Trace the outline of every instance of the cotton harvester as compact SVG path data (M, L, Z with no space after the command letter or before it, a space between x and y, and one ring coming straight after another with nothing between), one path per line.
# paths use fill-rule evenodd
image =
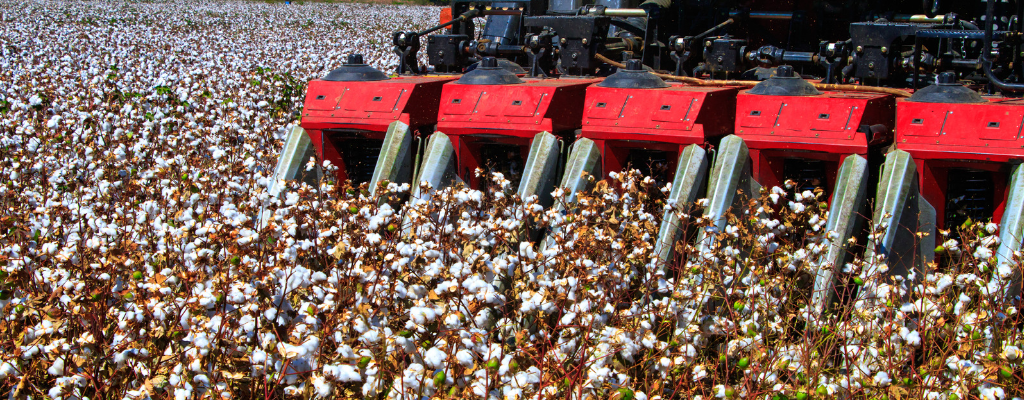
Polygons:
M1024 1L863 0L839 1L598 0L592 4L577 0L452 0L433 29L393 33L397 67L391 76L364 64L360 55L309 85L300 128L290 137L277 172L279 177L294 177L311 153L337 166L338 178L360 182L429 182L435 190L460 182L476 189L485 184L473 173L477 168L505 173L522 196L537 195L546 205L556 184L574 193L587 185L586 174L601 177L631 166L672 185L671 200L681 203L707 197L707 209L724 225L724 213L745 194L793 180L797 189L822 188L829 197L828 229L837 235L821 265L842 265L855 249L846 247L849 239L865 232L868 218L885 227L881 241L860 251L887 256L893 272L925 267L934 257L934 230L953 227L968 219L1000 222L1002 245L996 256L1008 263L1024 232L1024 171L1017 167L1024 158L1024 55ZM669 262L680 230L674 216L666 212L656 248L662 261ZM834 284L830 268L818 273L815 302L819 309L831 300ZM429 66L420 64L423 43Z

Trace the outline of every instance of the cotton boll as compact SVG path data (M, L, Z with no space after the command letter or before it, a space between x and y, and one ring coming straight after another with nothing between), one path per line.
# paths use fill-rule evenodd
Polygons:
M362 377L354 366L341 364L343 365L330 365L324 367L324 375L340 382L358 382L362 381Z
M50 375L59 376L63 376L64 373L65 363L64 357L57 357L51 365L47 370Z
M434 369L442 369L446 366L446 362L447 354L436 347L431 347L423 356L424 361L427 366Z
M887 386L892 382L887 373L882 371L880 371L872 378L872 382L877 386L883 387Z
M465 349L461 349L456 352L456 359L463 367L467 368L471 368L474 364L474 358L471 352Z
M1002 354L1007 360L1014 361L1020 359L1024 357L1024 353L1016 346L1005 346L1003 349Z

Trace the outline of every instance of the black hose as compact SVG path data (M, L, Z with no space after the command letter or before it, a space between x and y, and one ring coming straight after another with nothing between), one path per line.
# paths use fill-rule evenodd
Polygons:
M994 75L992 68L992 62L989 58L991 57L994 23L994 18L995 0L987 0L987 4L983 51L981 55L981 63L985 75L989 80L991 84L1004 91L1024 91L1024 84L1014 84L1003 81Z

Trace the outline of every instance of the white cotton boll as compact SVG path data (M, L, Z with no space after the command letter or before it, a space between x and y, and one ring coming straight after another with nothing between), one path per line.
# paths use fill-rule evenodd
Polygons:
M462 321L460 317L456 314L450 314L445 317L444 322L446 328L451 329L457 329L462 327Z
M410 319L415 323L419 325L425 325L434 320L436 316L436 314L432 308L420 307L412 307L409 312L410 314Z
M947 275L943 274L940 278L935 284L935 288L932 292L935 294L941 294L949 287L953 284L953 279Z
M299 202L299 194L296 192L288 192L286 195L285 205L289 206L293 206Z
M255 349L250 356L250 362L253 364L263 364L267 359L267 353L259 349Z
M370 330L359 336L359 340L365 344L370 345L379 342L381 337L379 332L375 330Z
M18 376L17 368L9 362L3 360L0 364L0 381L10 376Z
M992 385L991 383L986 383L978 388L981 399L986 400L1002 400L1006 398L1005 391L1001 387Z
M1006 359L1012 361L1017 360L1024 356L1024 352L1016 346L1011 345L1004 347L1002 354Z
M369 327L362 318L356 318L356 319L352 321L352 326L357 332L361 334L366 332L369 328Z
M310 381L314 387L314 390L317 396L321 398L325 398L330 397L333 392L334 388L332 383L326 380L324 376L315 374L311 377Z
M447 357L446 353L445 353L436 347L433 347L426 351L426 352L423 356L424 361L428 367L435 369L443 369L445 366L445 361Z
M358 382L362 381L362 377L358 371L354 366L342 364L343 365L329 365L324 368L324 374L340 382Z
M47 392L50 398L60 398L63 391L62 387L59 385L53 387Z
M910 330L904 327L900 327L900 336L907 345L915 347L921 346L921 335L918 331L914 330Z
M998 225L992 222L990 222L986 224L984 229L990 234L995 234L998 229Z
M873 377L872 381L875 385L883 387L888 386L892 382L890 378L886 372L880 371Z
M465 349L460 349L456 354L456 359L463 367L467 368L471 368L474 364L474 358L471 352Z
M64 372L65 363L64 357L57 357L54 361L52 365L46 371L51 375L58 376L63 376Z

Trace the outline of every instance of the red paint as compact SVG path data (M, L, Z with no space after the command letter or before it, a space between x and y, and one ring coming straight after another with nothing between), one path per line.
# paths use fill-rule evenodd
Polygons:
M951 169L964 168L991 172L994 185L995 209L993 221L999 223L1005 206L1010 166L1024 159L1024 99L991 98L988 103L966 104L920 103L901 100L897 102L897 126L896 133L897 147L911 154L917 165L922 194L936 210L938 227L944 227L946 195L949 186L956 182L948 182L947 175Z
M754 178L764 187L781 186L785 181L783 167L785 160L790 158L820 160L825 161L825 178L829 185L834 185L839 166L847 155L855 154L867 157L870 146L880 145L891 141L891 132L895 119L894 99L891 95L859 92L826 92L813 96L772 96L751 94L743 90L737 97L735 134L743 138L750 152ZM880 125L885 127L869 140L867 126Z
M728 87L702 87L674 84L670 87L654 89L628 89L591 86L587 90L581 137L593 140L602 154L603 174L620 171L627 167L627 158L631 149L659 150L669 153L669 171L675 172L678 156L686 146L693 144L704 145L732 132L737 89Z
M360 82L342 82L314 80L309 83L301 121L301 125L308 133L320 158L331 162L339 168L337 174L339 180L347 179L345 164L338 147L343 145L345 138L352 137L383 140L389 125L396 120L410 125L410 129L435 124L442 85L457 77L397 77L388 80Z
M563 137L580 127L584 100L587 86L598 81L594 79L526 79L526 83L510 85L465 85L454 82L444 85L437 122L437 130L449 136L455 149L458 166L458 175L473 188L479 188L478 178L474 174L475 168L486 166L480 150L482 145L495 144L519 146L520 164L525 166L533 136L544 131Z

